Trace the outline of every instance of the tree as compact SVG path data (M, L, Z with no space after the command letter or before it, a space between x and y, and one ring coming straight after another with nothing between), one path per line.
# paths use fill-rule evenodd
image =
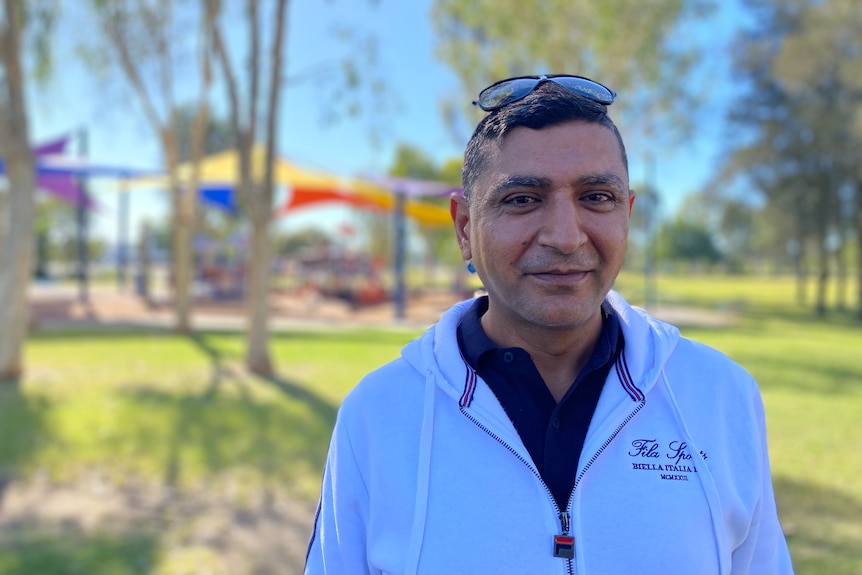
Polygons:
M29 320L28 287L31 276L33 258L35 171L29 136L29 124L25 94L25 81L23 65L22 40L25 24L24 3L17 0L3 0L0 28L0 158L4 162L8 183L8 196L0 214L0 327L0 381L17 380L23 371L23 351Z
M815 311L824 314L833 252L842 248L855 219L861 222L862 198L851 208L851 195L843 191L855 188L860 172L855 150L862 146L862 80L862 62L858 55L862 49L862 17L848 0L747 0L756 25L739 34L735 59L742 83L749 86L731 117L737 133L746 137L735 139L724 172L745 182L745 190L754 189L766 199L766 213L770 214L775 226L788 231L787 242L796 263L799 299L805 299L806 261L811 259L817 267ZM862 235L857 226L857 243L862 241ZM860 314L862 318L862 290L860 286ZM805 253L813 248L813 258Z
M720 221L719 226L726 259L730 270L735 271L741 271L745 268L746 260L751 258L755 251L754 246L756 231L756 207L738 200L731 199L720 206Z
M680 216L662 225L659 233L663 254L663 259L697 265L702 264L711 265L721 260L721 254L715 245L710 232L704 225L689 220Z
M841 253L845 246L845 238L852 236L854 228L857 246L858 316L862 321L862 170L857 153L862 145L862 13L857 2L850 0L812 1L795 6L798 24L786 35L775 60L775 76L782 80L790 93L799 98L812 93L816 99L811 105L811 123L821 127L823 136L815 145L819 151L824 146L829 156L826 168L829 172L831 189L829 198L833 203L828 228L818 238L821 243L821 257L827 260L831 246L837 250L841 273ZM823 296L819 295L816 310L821 314L824 309ZM822 272L817 292L826 292ZM855 192L843 196L845 188Z
M252 372L269 377L274 373L269 346L269 294L271 279L272 246L270 237L274 196L274 161L276 150L285 36L287 0L277 0L271 15L266 21L272 23L270 54L268 66L262 63L262 47L261 14L257 0L248 0L245 7L248 49L245 68L248 91L245 100L241 98L240 84L222 25L220 3L216 0L204 0L212 21L214 49L228 94L230 114L236 141L240 170L238 191L251 223L251 236L249 248L248 285L246 292L246 306L247 320L245 363ZM253 153L261 117L265 143L262 179L256 178ZM262 115L258 114L261 98L261 82L268 79L268 89ZM268 69L269 78L263 76Z
M206 15L201 19L200 80L200 94L190 142L193 169L190 181L183 186L179 180L178 167L180 162L179 109L174 78L175 68L182 59L176 58L177 40L188 36L188 28L180 28L174 18L174 2L163 0L134 2L123 0L91 0L95 15L108 46L108 51L140 103L146 119L159 141L164 159L172 208L172 271L176 329L180 332L190 332L192 311L191 286L193 266L192 240L194 229L198 181L197 166L202 155L204 131L208 115L207 94L210 83L209 52L209 20Z
M493 81L515 75L571 71L594 78L610 86L623 96L614 105L615 113L637 112L632 117L655 146L656 136L670 130L656 130L658 117L668 118L681 127L692 120L695 82L687 82L701 51L687 32L687 24L708 14L713 7L711 0L658 0L646 3L633 0L606 0L599 3L586 0L539 0L532 2L505 0L477 2L470 0L434 0L432 17L439 38L438 54L453 70L470 95ZM460 107L448 102L446 112L450 118L457 118ZM672 97L667 96L671 85Z

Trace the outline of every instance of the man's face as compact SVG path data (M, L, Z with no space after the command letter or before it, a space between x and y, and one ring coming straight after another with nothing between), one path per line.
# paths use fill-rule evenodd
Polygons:
M612 286L625 258L629 219L634 195L629 189L627 174L618 141L610 129L596 123L570 122L538 130L519 127L508 134L501 148L491 157L473 192L469 207L463 198L453 199L452 213L463 258L472 259L489 295L489 308L483 321L498 334L538 328L571 329L600 323L600 305Z

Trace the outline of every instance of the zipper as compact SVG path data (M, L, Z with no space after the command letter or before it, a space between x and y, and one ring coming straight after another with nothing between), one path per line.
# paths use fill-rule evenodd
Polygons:
M528 468L544 488L557 514L563 535L569 535L569 512L562 513L552 493L533 464L519 453L505 441L466 411L464 407L459 407L461 413L483 431L505 448ZM566 559L567 569L568 575L574 575L573 559Z
M576 478L570 498L569 505L571 505L571 499L580 482L587 471L621 431L635 416L645 405L645 399L642 399L632 412L625 418L592 456Z
M463 415L507 450L526 466L537 479L544 488L557 514L560 524L562 535L569 536L571 527L570 522L571 516L568 510L572 505L574 494L579 484L586 473L604 451L621 431L646 404L643 398L635 408L617 427L592 456L576 478L565 512L561 511L552 493L533 464L501 438L468 412L464 406L458 406ZM574 559L566 559L567 575L575 575Z

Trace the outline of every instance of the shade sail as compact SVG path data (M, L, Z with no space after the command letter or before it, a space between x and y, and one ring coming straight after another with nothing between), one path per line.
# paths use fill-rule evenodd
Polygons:
M405 188L400 186L389 188L370 182L362 180L354 180L352 184L354 195L373 205L388 211L394 209L396 205L396 194L400 193L407 196L405 204L405 214L422 224L436 226L449 226L452 222L448 207L446 207L420 200L414 197L410 197L410 193L405 191ZM439 184L438 192L444 186L448 194L452 188L443 184ZM419 187L413 187L414 193Z
M124 179L139 178L150 175L162 173L157 171L130 167L96 163L82 157L62 154L47 154L38 157L36 163L37 175L42 175L60 177L74 177Z
M205 201L230 213L236 215L237 209L233 187L229 187L214 185L216 186L203 186L199 188L199 193L201 200Z
M299 208L305 208L324 203L333 202L352 205L363 209L392 210L395 204L394 192L386 187L366 181L346 178L302 167L281 156L276 156L273 174L275 183L287 189L285 201L275 209L275 217L284 216ZM234 149L207 156L200 161L198 178L200 189L234 190L230 200L221 195L219 202L229 208L235 207L235 187L240 175L239 155ZM405 213L423 225L447 225L451 222L448 209L410 198L405 208ZM257 145L252 152L251 170L253 181L260 182L264 179L265 148ZM137 178L134 185L167 186L167 178L163 175L157 177ZM191 163L185 163L178 168L178 179L182 184L191 181L192 169Z
M68 135L42 144L33 149L35 174L37 189L45 191L69 203L78 204L83 197L81 181L86 178L104 178L124 179L156 173L151 170L144 170L128 167L97 164L83 157L70 155L65 152L69 139ZM91 208L95 205L91 197L87 196L84 200L86 207ZM4 174L5 166L0 159L0 174Z
M461 188L452 186L443 182L401 177L383 176L363 175L360 179L375 184L388 190L396 191L403 194L408 197L448 197L453 193L461 193Z
M276 157L273 176L275 184L290 187L299 187L309 190L338 190L341 186L341 178L305 169L281 157ZM240 168L239 155L236 150L228 150L204 157L199 164L198 180L201 186L223 185L229 187L235 187L240 178ZM256 182L262 182L264 178L265 160L265 148L257 145L252 151L251 165L252 179ZM168 186L168 177L162 174L154 177L143 177L135 180L134 185L147 185L163 187ZM192 175L192 164L187 162L178 167L177 175L180 182L184 184L190 182Z

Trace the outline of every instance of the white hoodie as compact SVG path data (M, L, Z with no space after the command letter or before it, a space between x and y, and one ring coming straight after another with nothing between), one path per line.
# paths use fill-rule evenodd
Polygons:
M678 330L645 314L612 292L607 299L620 318L626 347L604 386L580 458L575 486L566 510L560 510L539 475L517 433L493 393L461 357L455 334L459 321L472 302L458 303L421 337L403 348L402 357L367 375L343 401L334 430L305 572L309 574L614 574L647 573L690 575L790 574L793 570L776 512L767 451L763 407L757 386L748 373L721 353L680 336Z

